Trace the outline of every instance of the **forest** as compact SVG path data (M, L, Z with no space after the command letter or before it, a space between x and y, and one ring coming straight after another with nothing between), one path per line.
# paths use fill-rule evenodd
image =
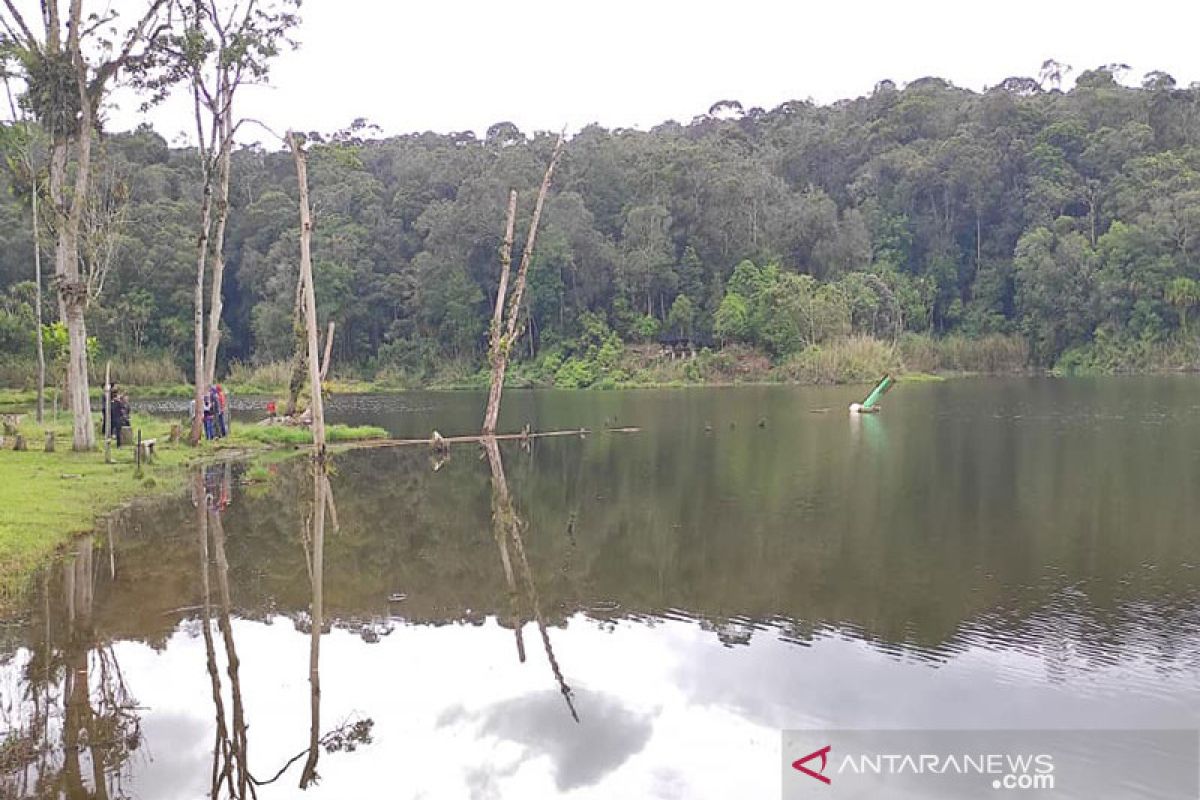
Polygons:
M908 356L952 345L1002 357L957 365L978 370L1003 366L1108 371L1190 367L1197 363L1194 312L1200 301L1200 83L1183 89L1165 72L1133 79L1120 64L1080 72L1065 92L1066 65L1048 62L1036 77L1013 77L979 93L931 76L901 87L882 80L869 95L824 106L796 100L766 111L726 99L686 123L668 121L646 131L589 126L569 136L546 208L529 277L515 373L546 384L579 388L629 379L627 351L668 337L692 339L711 363L727 352L784 368L838 346L897 348ZM487 327L499 275L498 258L509 189L520 190L522 225L557 135L497 122L481 137L470 132L385 135L363 118L344 130L309 133L315 291L322 324L335 321L334 373L413 386L486 375ZM197 223L205 185L203 152L173 145L145 125L132 132L98 132L94 149L95 216L104 229L91 246L105 268L86 313L92 371L104 359L154 365L177 383L192 376ZM298 248L296 180L289 152L277 146L236 146L231 154L218 375L286 361L292 355ZM34 254L29 183L10 147L0 179L0 383L29 387L35 378ZM63 359L67 348L56 302L44 302L47 360Z

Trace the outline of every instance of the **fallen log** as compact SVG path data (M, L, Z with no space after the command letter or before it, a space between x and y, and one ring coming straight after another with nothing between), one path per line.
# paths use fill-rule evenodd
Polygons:
M437 440L440 447L448 448L452 444L478 443L491 438L499 441L508 440L524 440L570 436L585 436L595 431L585 428L537 432L524 431L517 433L488 435L480 434L444 437L439 434ZM369 449L387 447L418 446L431 447L432 438L412 439L391 438L342 443L340 449ZM640 433L642 428L637 427L606 428L599 431L606 433Z

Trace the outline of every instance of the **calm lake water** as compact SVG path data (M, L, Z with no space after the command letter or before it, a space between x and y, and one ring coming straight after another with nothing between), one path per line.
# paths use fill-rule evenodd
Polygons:
M592 428L595 434L503 443L491 457L475 445L457 446L443 463L422 446L337 454L327 483L302 459L271 466L269 481L236 465L208 467L185 495L122 513L38 578L27 608L0 628L0 724L18 733L0 759L0 796L191 798L248 794L255 778L258 797L751 798L778 796L781 728L1196 728L1200 716L1200 378L1014 379L901 384L877 416L849 418L845 409L863 390L768 387L616 392L510 392L505 398L501 429ZM481 394L413 394L334 399L334 420L383 425L398 436L469 433L480 426ZM599 432L638 425L639 433Z

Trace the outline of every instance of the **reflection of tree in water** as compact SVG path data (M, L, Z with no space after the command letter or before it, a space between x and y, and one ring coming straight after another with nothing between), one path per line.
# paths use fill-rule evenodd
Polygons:
M123 786L131 757L141 747L140 709L125 682L111 642L97 642L93 628L94 592L98 564L92 539L81 540L77 548L61 565L64 630L55 631L51 623L49 573L44 578L45 625L41 641L34 642L23 676L26 693L0 710L0 718L8 732L0 743L0 797L44 796L106 799L126 796Z
M293 764L304 758L299 787L306 788L319 779L316 768L321 748L327 752L350 751L371 742L372 719L348 721L322 735L320 729L319 652L323 621L323 554L326 515L332 516L336 530L336 516L326 462L316 461L313 468L313 504L304 524L302 536L311 589L310 702L310 745L282 765L269 779L258 779L248 767L248 738L239 673L240 666L231 625L232 610L222 513L230 499L230 474L227 464L221 480L213 481L212 472L197 473L194 483L197 526L201 560L202 623L215 715L213 762L210 797L248 798L257 796L257 788L278 781ZM211 624L212 606L209 561L215 561L218 596L217 623L224 649L232 716L231 724L227 719L224 696ZM209 555L209 539L212 543L212 560Z
M526 553L521 533L523 523L517 514L510 494L497 441L493 436L481 440L490 465L492 481L492 513L494 534L498 544L510 597L519 657L524 662L524 653L516 585L507 545L511 542L526 588L530 606L536 622L551 669L572 717L578 722L579 717L574 706L572 691L566 682L554 654L547 627L542 614L536 586Z
M223 784L230 797L245 797L252 784L247 764L248 743L239 675L240 665L230 623L231 604L222 513L228 493L212 486L213 467L195 475L193 500L196 510L196 525L199 544L202 603L201 627L205 645L215 713L214 750L210 797L220 797ZM227 724L223 692L211 627L212 610L209 543L210 533L215 560L219 601L217 622L225 652L233 716L232 730Z

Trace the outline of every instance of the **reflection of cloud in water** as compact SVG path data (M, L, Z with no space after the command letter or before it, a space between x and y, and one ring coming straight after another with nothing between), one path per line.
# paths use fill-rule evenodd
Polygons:
M935 670L923 659L884 652L867 642L831 632L816 637L803 651L779 640L756 636L754 646L731 650L710 641L693 641L688 657L678 661L673 681L694 705L726 708L740 717L769 728L977 728L1038 728L1053 719L1056 726L1102 728L1118 715L1124 725L1148 728L1193 727L1195 715L1184 698L1196 698L1195 669L1172 674L1156 672L1157 686L1142 679L1145 666L1135 656L1107 666L1095 664L1065 683L1045 673L1045 654L966 646Z
M148 764L139 765L137 784L138 794L143 797L166 798L199 797L209 789L204 780L206 768L211 764L211 720L178 712L146 715L142 723L143 738L148 744Z
M554 765L555 784L561 792L595 783L642 749L650 738L652 726L650 716L636 714L626 709L611 695L578 691L581 722L577 724L563 706L562 698L557 692L547 691L508 700L491 706L476 714L469 714L459 707L442 715L438 723L451 725L474 721L479 722L479 733L517 744L523 748L522 761L541 755L548 756ZM513 767L473 771L468 777L473 796L485 797L498 796L495 779L516 771Z

